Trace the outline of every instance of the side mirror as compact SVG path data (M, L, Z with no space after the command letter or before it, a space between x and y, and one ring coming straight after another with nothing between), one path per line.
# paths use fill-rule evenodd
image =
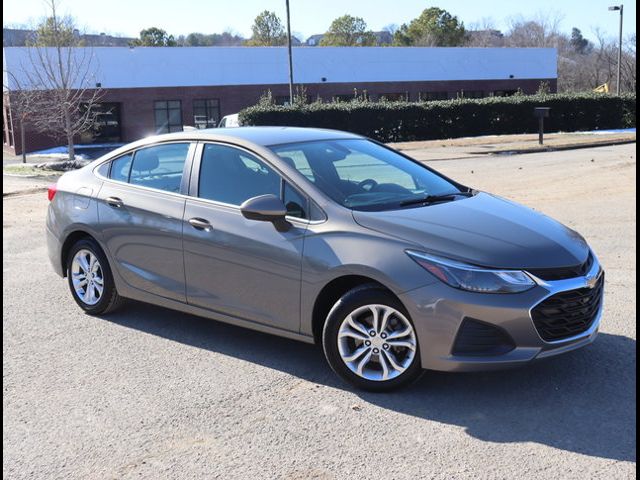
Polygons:
M268 194L251 198L242 203L240 207L241 212L244 217L251 220L274 222L284 221L287 211L283 201L278 197L272 194Z

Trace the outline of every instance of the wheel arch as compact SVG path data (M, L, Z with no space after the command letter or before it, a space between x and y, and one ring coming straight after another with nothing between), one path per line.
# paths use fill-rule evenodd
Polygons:
M60 253L60 260L63 274L63 278L67 276L66 270L68 258L69 251L74 244L83 239L90 239L96 242L104 253L104 250L96 238L96 237L86 230L78 229L72 231L66 236L61 248Z
M332 308L340 298L348 292L356 288L377 288L385 291L392 295L402 304L401 299L388 287L379 281L369 276L354 274L346 274L335 278L328 282L320 291L315 299L312 311L312 331L315 344L321 344L322 332L327 316Z

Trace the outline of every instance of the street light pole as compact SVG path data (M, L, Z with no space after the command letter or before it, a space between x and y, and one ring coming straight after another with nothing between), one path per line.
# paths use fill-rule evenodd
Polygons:
M620 11L619 38L618 55L617 72L617 77L616 94L620 96L621 84L621 68L622 46L623 24L623 17L624 5L621 4L620 6L615 6L609 7L609 11Z
M289 0L286 0L287 31L288 51L289 75L289 89L290 105L293 105L294 96L293 89L293 72L292 49L292 42L290 20L290 13Z

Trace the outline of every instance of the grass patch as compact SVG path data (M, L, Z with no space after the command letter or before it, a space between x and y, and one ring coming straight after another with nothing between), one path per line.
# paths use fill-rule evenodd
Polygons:
M28 164L15 164L3 166L3 174L7 174L16 176L35 177L43 177L60 176L63 172L42 169Z

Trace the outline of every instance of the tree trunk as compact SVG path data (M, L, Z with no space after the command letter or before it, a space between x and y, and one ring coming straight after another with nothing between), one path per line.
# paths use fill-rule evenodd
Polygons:
M75 160L75 153L74 138L73 132L71 126L71 119L69 109L65 109L65 128L67 137L68 149L68 159L71 161Z
M26 157L25 140L24 120L20 120L20 137L21 141L22 157L22 163L27 163Z

